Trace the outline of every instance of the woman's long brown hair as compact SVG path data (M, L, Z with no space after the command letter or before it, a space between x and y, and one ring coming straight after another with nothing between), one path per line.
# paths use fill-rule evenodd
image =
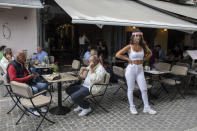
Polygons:
M148 51L146 47L147 46L146 42L143 37L144 36L141 36L139 41L139 45L143 48L144 51L144 55L147 56L148 55ZM134 45L134 36L131 36L130 41L131 46L133 43ZM137 32L141 32L139 29L135 29L133 32L133 33Z

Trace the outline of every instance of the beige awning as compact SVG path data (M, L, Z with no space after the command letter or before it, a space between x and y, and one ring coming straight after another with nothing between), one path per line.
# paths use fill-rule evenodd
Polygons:
M31 8L43 8L43 6L41 2L39 1L41 0L0 0L0 8L12 7L16 7Z
M149 5L162 9L168 11L172 13L178 14L183 16L192 18L197 20L197 8L196 6L186 5L177 4L169 2L162 1L156 0L138 0L141 1Z
M152 9L148 7L144 6L133 1L127 0L55 0L58 4L61 7L70 15L72 19L72 23L89 24L111 25L124 26L132 26L143 27L158 28L177 29L182 30L197 31L197 25L191 23L160 12Z

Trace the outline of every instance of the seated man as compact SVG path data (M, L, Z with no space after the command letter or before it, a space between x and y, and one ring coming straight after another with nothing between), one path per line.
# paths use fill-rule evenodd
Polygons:
M33 56L33 60L38 60L40 64L41 63L44 61L47 63L49 63L48 57L48 53L42 50L42 48L38 46L37 49L37 54L36 54Z
M49 64L48 53L42 50L42 49L39 45L37 48L37 52L33 57L33 58L31 59L36 60L40 63L45 62L47 64ZM32 70L31 68L32 73L37 74L41 74L42 73L41 69L32 68Z
M84 59L87 60L89 60L90 56L90 49L91 51L90 45L84 55Z
M15 81L22 83L26 83L26 84L30 85L31 89L33 93L34 94L46 89L47 89L48 85L45 83L35 83L34 81L38 76L33 74L29 75L27 70L24 65L25 65L26 57L25 53L22 51L17 51L14 56L15 57L15 61L14 59L8 66L7 71L7 78L8 82ZM40 114L36 111L33 111L31 108L30 112L31 110L35 115L39 115ZM44 112L47 110L43 108L42 109L41 107L41 111Z
M105 69L104 68L99 62L98 56L94 55L90 57L89 62L89 66L85 68L85 67L80 70L79 74L83 73L83 71L88 70L88 74L83 84L81 85L75 85L71 86L66 89L66 92L77 105L78 103L78 107L74 109L75 112L80 111L82 112L78 114L80 115L78 116L84 116L91 112L91 110L89 102L84 100L85 97L89 95L90 95L90 88L93 84L97 83L101 83L104 82L104 77L106 73ZM101 86L96 86L98 87L94 87L94 88L92 91L93 94L98 92L103 87Z

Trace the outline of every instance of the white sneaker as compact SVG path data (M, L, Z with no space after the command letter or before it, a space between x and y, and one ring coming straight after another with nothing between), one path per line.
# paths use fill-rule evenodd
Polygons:
M45 113L46 111L47 113L47 109L45 107L41 107L41 112Z
M77 115L80 116L84 116L91 112L93 110L89 107L88 109L82 109L82 111Z
M144 108L143 112L145 113L149 113L149 114L153 115L157 114L157 112L149 107L148 108Z
M135 107L136 106L131 106L130 109L131 114L137 115L138 113Z
M40 116L39 112L35 111L33 111L33 114L37 116Z
M37 116L40 116L39 112L38 112L35 110L31 108L30 107L29 112L30 112Z
M73 111L75 112L82 111L80 110L84 109L79 106L76 107L76 109L75 107Z

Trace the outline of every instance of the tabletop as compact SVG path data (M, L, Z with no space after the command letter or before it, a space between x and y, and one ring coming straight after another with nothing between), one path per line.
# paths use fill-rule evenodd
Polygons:
M60 79L56 80L52 80L51 81L50 76L54 74L46 75L42 75L42 77L50 83L64 82L69 81L73 81L78 80L78 77L76 77L70 74L66 73L59 73L61 77Z
M38 65L34 65L33 64L34 68L41 69L49 69L54 67L52 66L54 65L50 64L46 66Z
M147 71L145 70L144 72L156 75L165 74L172 72L170 71L163 71L151 70Z

